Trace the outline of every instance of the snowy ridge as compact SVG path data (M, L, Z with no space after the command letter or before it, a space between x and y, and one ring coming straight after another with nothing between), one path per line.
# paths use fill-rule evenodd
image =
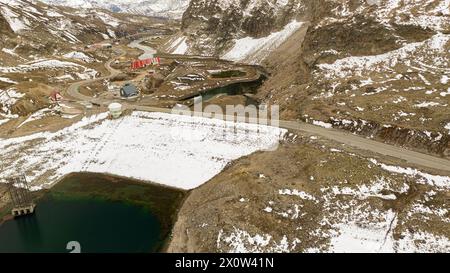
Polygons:
M87 9L100 8L107 9L114 12L119 12L137 14L151 16L175 18L181 18L189 3L189 0L117 0L115 1L103 0L41 0L50 5L56 5Z

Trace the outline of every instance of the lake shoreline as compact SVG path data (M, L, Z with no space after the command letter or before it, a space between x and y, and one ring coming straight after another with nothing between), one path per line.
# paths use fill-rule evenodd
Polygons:
M188 193L187 191L133 179L125 178L106 174L88 173L77 173L67 175L50 189L41 190L33 193L36 196L37 210L39 210L39 203L47 197L62 198L68 200L95 200L118 203L142 208L157 218L160 224L160 234L159 243L153 252L164 252L170 240L172 229L177 219L178 213ZM0 221L0 226L15 218L6 214L9 206L4 206L0 211L0 213L7 215Z

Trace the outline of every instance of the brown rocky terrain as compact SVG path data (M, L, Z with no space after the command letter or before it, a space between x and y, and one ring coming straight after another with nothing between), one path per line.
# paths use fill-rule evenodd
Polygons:
M0 2L0 45L2 49L0 53L0 124L2 137L20 131L36 120L47 119L48 124L59 121L57 117L65 116L59 120L63 125L74 118L74 106L67 101L62 105L55 107L49 99L50 94L56 90L61 91L66 89L70 83L86 79L108 75L104 65L116 53L106 45L119 42L123 36L135 34L167 20L140 16L132 21L127 14L118 14L103 10L80 10L58 6L49 6L37 1L27 1L18 0L9 2Z
M258 98L263 102L280 105L283 119L299 119L310 122L321 121L331 125L383 141L443 156L449 156L450 109L449 50L450 17L448 2L442 1L324 0L318 1L296 0L285 1L267 0L239 1L199 1L193 1L183 17L182 31L188 45L188 53L222 56L240 39L247 37L255 39L263 38L281 29L292 20L303 22L303 26L280 46L266 51L262 64L272 74L259 91Z

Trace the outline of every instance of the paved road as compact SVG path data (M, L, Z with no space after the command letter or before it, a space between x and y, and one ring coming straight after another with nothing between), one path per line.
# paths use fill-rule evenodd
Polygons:
M383 143L352 134L345 131L333 129L328 129L297 121L283 121L280 121L280 127L290 130L306 132L312 134L326 138L360 149L377 153L383 155L401 159L411 164L442 171L450 172L450 161L445 159L417 152L391 145ZM94 103L105 106L112 102L104 99L95 99L91 97L85 96L79 93L79 87L97 81L107 79L112 77L122 72L116 70L111 67L112 60L105 64L106 68L112 75L92 80L85 81L72 84L67 91L70 96L81 101ZM172 113L172 109L145 106L135 105L125 102L121 102L126 109L153 112Z
M122 72L111 67L111 65L114 60L123 56L127 53L121 51L120 55L115 58L112 59L105 64L105 68L107 69L110 74L110 75L94 79L82 81L71 84L67 90L68 95L76 100L86 102L91 102L98 103L92 97L83 95L79 92L79 88L86 85L99 81L104 81L102 80L110 79L116 76ZM100 101L99 104L103 104Z
M154 48L140 44L143 42L152 38L153 37L146 37L133 41L127 46L131 48L136 48L141 50L145 52L143 54L139 56L139 60L149 59L150 58L154 58L154 54L158 53L157 52Z

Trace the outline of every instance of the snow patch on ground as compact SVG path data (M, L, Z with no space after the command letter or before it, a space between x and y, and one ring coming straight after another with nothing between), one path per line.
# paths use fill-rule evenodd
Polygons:
M441 106L444 107L448 105L443 105L439 103L435 102L420 102L422 103L415 104L414 107L421 108L437 107Z
M0 176L5 177L20 170L26 171L28 179L36 189L52 185L68 173L84 171L106 173L134 178L184 189L191 189L199 186L218 174L231 161L260 150L275 147L286 131L278 128L249 124L235 123L212 119L156 113L135 112L118 120L106 120L107 113L87 118L69 127L55 133L45 132L19 138L0 140L1 160L8 166Z
M183 38L179 44L178 44L173 52L173 54L178 54L182 55L186 53L188 49L188 46L186 42L186 38L184 38L184 40Z
M279 190L279 194L282 195L288 195L297 196L302 199L305 200L316 201L317 203L317 199L314 196L303 191L299 191L295 189L294 190L286 189L282 189L284 190Z
M92 58L88 56L82 52L78 52L74 51L63 55L64 58L73 59L75 59L80 60L85 62L90 63L94 61L93 58Z
M275 240L271 235L267 234L257 234L253 235L246 231L235 227L232 228L234 229L231 233L227 234L222 230L219 232L217 240L217 248L219 249L228 248L228 253L259 253L263 252L272 253L288 253L294 246L295 248L296 241L290 243L285 235L280 241Z
M11 120L9 119L0 119L0 125L1 127L4 123L5 124Z
M423 65L426 60L422 60L423 56L417 58L418 51L422 50L428 52L428 54L434 53L439 54L445 54L445 46L450 39L450 35L442 34L440 33L423 42L407 44L401 48L393 51L378 55L351 57L340 59L331 64L321 64L317 66L325 73L327 79L340 78L357 75L362 76L363 71L370 71L372 70L379 71L383 68L391 68L396 66L396 65L405 63L409 65L413 62L422 62L419 64ZM438 57L433 59L430 65L434 65L438 69L446 69L447 64L443 61L446 60Z
M361 227L355 224L342 224L338 225L339 231L339 235L335 237L332 237L331 242L332 248L328 251L336 253L390 253L394 252L394 242L391 234L385 242L386 230L386 226L384 228L375 228Z
M0 72L5 73L24 73L33 71L38 70L59 70L64 69L67 74L69 68L72 70L78 78L83 80L95 78L98 72L96 70L85 67L76 63L64 61L53 59L41 59L35 61L13 67L0 67ZM79 54L78 57L82 57Z
M177 54L182 55L186 54L188 50L188 46L186 40L188 39L184 36L180 36L182 37L179 37L170 44L168 51L172 53L173 54Z
M257 64L264 60L269 54L280 46L303 25L303 22L292 21L292 22L286 25L283 30L273 33L266 37L260 38L246 37L235 41L235 46L222 56L223 60L224 59L235 61L245 61L252 64Z
M450 252L450 240L446 237L432 234L428 232L420 231L414 233L406 232L402 234L403 238L402 238L396 242L397 251L407 253L446 253Z
M341 188L337 186L332 187L331 189L334 195L349 195L354 196L361 200L368 199L366 198L374 197L386 200L396 200L397 198L394 193L389 194L382 194L381 192L385 190L390 190L392 193L395 190L390 189L389 184L382 178L378 178L378 180L373 182L369 185L364 185L366 184L359 185L355 188L345 187ZM403 189L397 193L405 193L409 188L406 184Z
M48 113L52 112L52 110L48 108L44 108L44 109L39 110L31 115L16 128L19 128L26 124L30 122L44 118Z
M118 27L121 23L119 20L109 15L109 14L97 11L95 12L96 16L100 18L104 23L113 27Z
M319 126L324 128L328 129L332 128L332 124L323 122L324 121L318 121L314 120L313 123L313 125Z
M396 166L388 165L381 163L374 159L370 159L371 162L376 165L389 172L400 174L404 174L413 177L420 177L421 179L417 181L422 183L432 185L430 186L435 186L442 189L450 189L450 177L445 176L441 176L425 173L416 169L411 168L407 168Z
M6 73L27 72L39 69L55 69L71 67L83 67L75 63L62 61L58 60L53 60L41 59L43 60L38 60L30 63L19 65L15 67L0 67L0 72Z
M23 20L17 14L7 7L6 6L2 6L1 8L0 6L0 12L8 23L13 31L13 32L17 33L21 31L22 30L28 29L27 23Z
M8 78L4 77L0 77L0 81L13 84L17 84L17 82L15 81L13 81Z

